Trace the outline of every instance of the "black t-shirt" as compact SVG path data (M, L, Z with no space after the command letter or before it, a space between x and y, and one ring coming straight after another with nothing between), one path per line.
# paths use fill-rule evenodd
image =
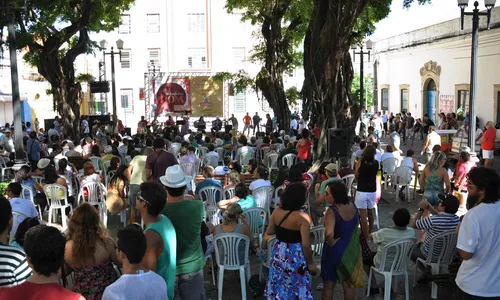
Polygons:
M253 118L253 123L255 124L259 123L261 119L258 115L254 115Z
M362 159L359 171L358 182L358 186L357 190L361 192L377 192L376 178L379 168L379 163L375 160L372 164L368 163Z
M435 125L433 121L430 119L426 120L428 121L424 121L424 124L426 124L423 128L423 132L424 134L428 134L428 131L429 127L433 126Z

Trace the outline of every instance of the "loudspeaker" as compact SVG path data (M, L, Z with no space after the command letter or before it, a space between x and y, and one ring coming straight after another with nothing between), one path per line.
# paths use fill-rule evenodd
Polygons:
M348 157L350 153L350 149L348 141L349 133L348 129L328 129L328 152L330 157Z

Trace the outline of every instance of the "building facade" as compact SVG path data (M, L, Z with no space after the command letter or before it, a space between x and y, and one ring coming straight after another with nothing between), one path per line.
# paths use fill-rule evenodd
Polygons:
M467 113L470 103L470 93L471 47L472 41L471 36L472 22L470 17L465 18L464 30L460 30L460 18L375 42L374 47L376 65L378 106L376 110L397 113L403 111L411 112L415 117L422 117L424 113L428 113L433 120L437 121L439 112L455 112L462 107ZM486 30L486 17L481 18L480 27L478 57L478 79L476 108L482 127L486 121L500 122L500 7L492 9L491 24L491 30Z

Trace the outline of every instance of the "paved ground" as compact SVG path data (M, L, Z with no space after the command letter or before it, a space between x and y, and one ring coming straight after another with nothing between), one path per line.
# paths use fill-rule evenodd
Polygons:
M392 226L392 216L395 210L401 207L407 208L413 216L416 212L418 203L421 199L421 196L417 194L415 199L412 194L410 202L396 202L393 190L389 189L387 191L383 191L382 198L378 206L380 226L382 228ZM223 294L222 298L225 300L242 299L239 277L235 271L226 271L224 275ZM411 261L409 265L410 291L410 298L414 300L423 300L431 299L431 290L430 285L418 285L413 288L413 282L415 266ZM211 272L205 271L205 288L208 299L217 299L217 290L212 284ZM452 286L448 287L439 287L438 299L452 299L456 297L456 288ZM392 292L391 299L405 299L404 281L402 278L399 282L398 292ZM358 289L356 299L383 299L383 294L369 297L365 295L365 289ZM251 275L259 274L259 262L254 254L251 257ZM420 163L424 163L425 159L419 156L423 141L415 140L413 148L417 154L417 159ZM321 292L315 289L317 285L321 282L321 278L317 276L313 278L313 289L314 299L321 299ZM117 217L112 217L109 224L117 224L110 229L115 237L116 231L119 221ZM341 286L336 286L334 299L343 299L343 294ZM497 156L495 164L498 173L500 170L500 158ZM383 277L376 275L379 286L383 286ZM252 297L247 287L247 298L252 300ZM403 146L405 152L409 146ZM382 144L387 140L382 139ZM264 297L260 297L256 299L264 299Z

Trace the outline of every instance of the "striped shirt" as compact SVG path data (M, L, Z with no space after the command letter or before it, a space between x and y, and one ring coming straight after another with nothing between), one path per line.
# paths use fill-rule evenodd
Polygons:
M28 265L25 253L20 249L16 247L4 244L0 244L0 287L16 286L22 283L28 279L32 274L32 270Z
M448 231L455 230L457 226L460 222L460 218L454 214L444 213L446 212L440 212L439 214L431 216L427 218L419 219L416 222L416 227L421 230L425 230L425 233L423 245L420 249L425 258L427 257L429 249L431 239L438 234ZM433 256L439 256L442 246L442 241L435 241L433 252Z

